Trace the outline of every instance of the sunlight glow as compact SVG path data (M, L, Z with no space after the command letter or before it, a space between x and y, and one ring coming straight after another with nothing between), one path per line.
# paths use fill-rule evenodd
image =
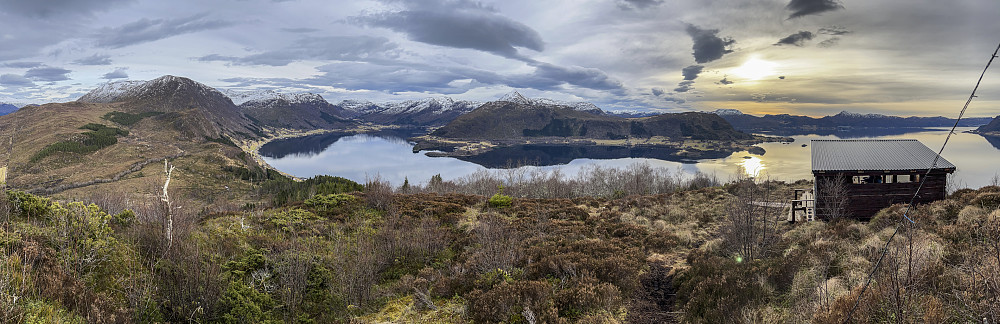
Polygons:
M752 80L759 80L769 76L772 76L776 74L775 68L779 64L769 61L763 60L756 58L751 58L742 65L741 66L731 70L730 73L739 77Z
M748 176L753 177L757 177L765 168L763 160L757 157L749 156L743 159L739 164L739 165L746 174Z

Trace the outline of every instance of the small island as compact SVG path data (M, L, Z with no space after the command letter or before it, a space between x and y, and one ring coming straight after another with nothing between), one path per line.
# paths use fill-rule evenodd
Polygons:
M792 142L793 138L752 135L734 129L727 121L715 114L695 112L663 114L639 118L623 118L589 110L580 110L573 107L546 103L520 97L506 99L488 103L423 136L411 138L415 143L413 152L430 151L426 155L436 157L471 157L485 154L498 149L522 146L543 147L554 147L604 148L626 153L632 150L647 152L654 151L658 158L674 160L691 160L726 157L734 152L745 151L758 155L764 155L764 149L754 145L766 142Z

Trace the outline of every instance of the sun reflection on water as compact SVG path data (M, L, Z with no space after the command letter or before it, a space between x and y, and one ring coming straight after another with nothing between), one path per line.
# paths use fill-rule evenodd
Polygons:
M763 160L758 157L752 156L746 156L739 164L747 176L754 177L758 177L760 174L766 167L763 162Z

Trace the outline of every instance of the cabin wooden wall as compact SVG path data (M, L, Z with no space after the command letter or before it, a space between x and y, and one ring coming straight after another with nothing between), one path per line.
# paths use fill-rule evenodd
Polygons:
M825 199L830 199L831 193L823 192L823 186L819 185L823 181L829 179L839 179L845 182L848 199L847 212L849 216L861 220L870 220L878 211L895 203L908 203L916 190L920 186L920 182L901 183L877 183L855 184L851 182L853 176L865 175L878 176L893 174L901 175L910 173L879 173L832 173L814 174L816 183L816 194L817 216L824 219L828 218L829 212L823 209ZM928 175L920 194L914 201L918 204L927 203L945 198L947 193L947 172L936 172Z

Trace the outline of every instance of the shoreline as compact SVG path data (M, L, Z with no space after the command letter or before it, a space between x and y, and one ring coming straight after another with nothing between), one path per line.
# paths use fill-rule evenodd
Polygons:
M276 172L295 181L304 181L305 178L298 177L277 169L266 162L260 154L259 151L261 147L271 142L278 140L303 137L334 133L359 134L381 130L399 128L398 126L377 125L370 124L366 125L360 125L354 128L348 129L326 129L302 130L278 128L266 130L273 134L267 137L260 138L253 140L239 141L237 145L255 161L259 166Z
M441 138L435 136L425 135L413 138L417 143L413 148L413 152L432 151L424 154L433 157L468 157L487 153L497 148L534 145L563 146L597 146L631 148L650 147L669 148L678 150L677 155L697 159L704 154L721 151L730 152L745 150L758 155L764 155L764 149L756 145L767 142L793 142L794 138L786 137L764 136L755 135L753 140L713 140L669 139L661 137L624 139L620 140L576 138L542 138L497 140Z

